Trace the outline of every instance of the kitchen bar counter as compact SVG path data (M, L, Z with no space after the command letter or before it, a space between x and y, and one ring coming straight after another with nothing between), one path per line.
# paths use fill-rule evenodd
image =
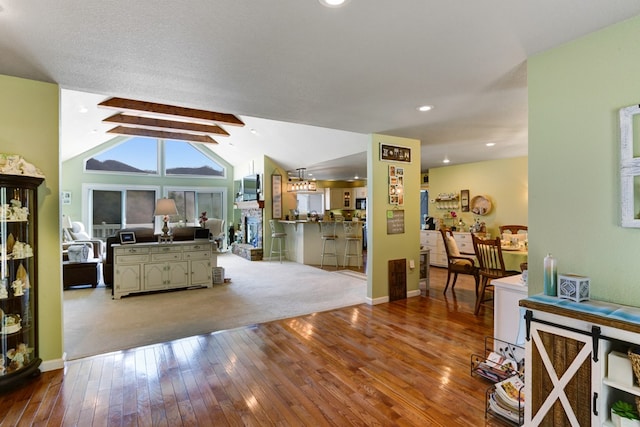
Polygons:
M288 249L288 254L287 259L300 263L308 265L321 265L322 242L321 235L320 221L294 220L282 220L278 222L283 224L287 235L285 244ZM338 257L338 264L342 267L344 259L345 244L344 233L342 222L336 222L336 250ZM325 257L324 265L334 265L334 261L333 257ZM357 266L357 258L349 258L349 265L353 266ZM362 235L362 227L366 223L363 221L356 221L361 225L359 231ZM328 247L330 248L331 243L327 243Z

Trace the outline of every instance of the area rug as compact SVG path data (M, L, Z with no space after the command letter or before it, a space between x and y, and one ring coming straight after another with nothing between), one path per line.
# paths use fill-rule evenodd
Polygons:
M229 252L218 256L218 266L224 267L224 274L229 283L215 285L211 288L192 289L128 296L118 300L111 300L111 289L101 286L95 288L77 288L64 291L64 324L65 350L68 360L115 351L264 322L364 303L366 298L366 275L345 270L327 271L293 262L261 261L248 261Z

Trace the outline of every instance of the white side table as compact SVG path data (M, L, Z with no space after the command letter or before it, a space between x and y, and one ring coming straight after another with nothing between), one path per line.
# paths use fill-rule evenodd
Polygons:
M527 298L528 294L528 287L521 281L522 275L516 275L492 280L491 283L494 287L494 337L500 340L519 345L524 345L524 334L525 322L523 317L525 312L519 306L519 300Z

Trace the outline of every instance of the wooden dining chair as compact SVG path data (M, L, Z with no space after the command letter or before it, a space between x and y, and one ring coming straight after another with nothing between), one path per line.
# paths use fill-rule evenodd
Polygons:
M506 270L502 254L500 238L490 239L483 239L472 233L473 244L475 253L479 266L480 288L476 298L474 314L477 315L480 309L483 304L492 300L492 295L489 299L484 295L490 286L489 280L515 275L520 272Z
M505 231L509 231L513 234L517 234L521 231L527 232L528 231L528 227L524 225L504 225L499 227L500 235L504 234Z
M446 232L445 230L441 229L440 231L442 236L447 257L447 264L448 270L447 281L443 293L446 293L450 283L452 274L453 276L452 291L454 288L457 280L458 274L472 275L475 280L475 292L477 297L479 289L479 280L478 269L475 264L474 254L470 253L460 253L452 233L451 231Z

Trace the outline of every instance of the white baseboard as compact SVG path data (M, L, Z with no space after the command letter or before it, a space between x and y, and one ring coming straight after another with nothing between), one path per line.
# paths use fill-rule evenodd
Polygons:
M375 305L389 302L389 296L385 296L383 297L372 299L368 297L365 300L367 304L371 305ZM421 293L419 289L418 290L414 290L410 291L407 292L407 298L416 297L421 295Z
M66 353L63 353L63 354L62 358L58 359L48 360L42 362L39 368L41 372L54 371L52 370L64 369L64 367L66 359Z
M421 295L421 291L418 289L416 290L408 291L407 294L407 298L409 298L419 296Z
M375 305L389 302L389 297L387 296L383 296L385 297L381 297L373 299L367 297L365 301L370 305Z

